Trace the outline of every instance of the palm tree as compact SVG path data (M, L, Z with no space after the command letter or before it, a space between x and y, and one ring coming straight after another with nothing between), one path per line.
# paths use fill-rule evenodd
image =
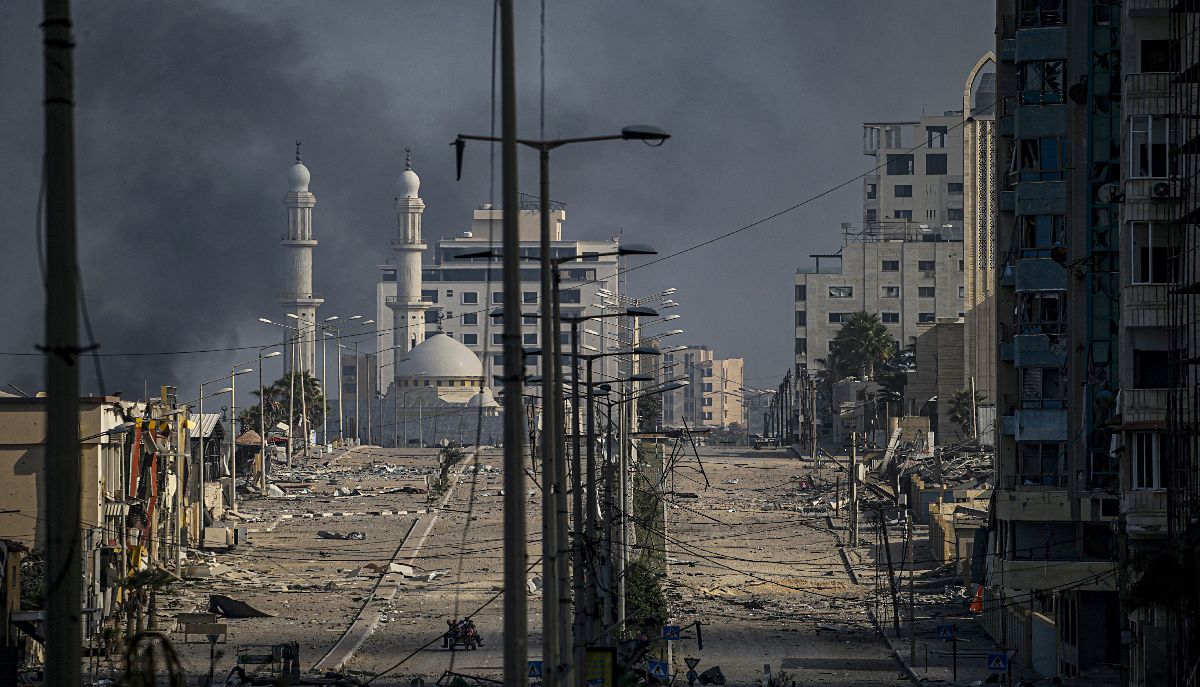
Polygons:
M837 376L847 376L839 373L858 373L869 379L874 379L876 366L885 363L896 354L896 345L890 333L880 320L879 315L862 311L853 313L843 321L842 326L832 343L826 367Z
M974 423L975 423L974 412L986 399L986 395L976 392L973 404L970 389L962 389L954 393L950 401L950 407L949 418L961 428L964 435L971 436Z
M326 403L321 382L306 371L288 373L270 385L250 393L263 398L264 422L262 426L269 430L280 422L298 428L302 425L308 428L320 426L323 422L326 409ZM243 410L239 417L239 421L243 427L258 431L260 409L257 403ZM294 398L288 399L292 392L293 377L295 382ZM289 403L292 407L292 416L289 422L288 413ZM300 402L302 391L304 395L304 403ZM302 414L302 407L308 412Z

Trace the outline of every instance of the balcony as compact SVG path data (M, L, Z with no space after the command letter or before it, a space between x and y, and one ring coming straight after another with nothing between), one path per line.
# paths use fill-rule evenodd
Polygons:
M1165 327L1169 325L1167 298L1168 284L1133 284L1123 286L1121 294L1122 322L1125 326L1136 327Z
M1066 354L1061 337L1044 334L1016 335L1013 340L1013 352L1012 359L1016 367L1031 368L1048 368L1059 367L1063 364Z
M1116 591L1116 575L1111 574L1116 564L1110 561L1011 560L1000 559L992 572L992 580L1003 580L1004 587L1026 590L1064 588L1068 587L1085 591Z
M1018 441L1044 441L1051 442L1067 440L1067 411L1063 409L1019 409L1013 415L1015 424L1013 436Z
M1067 59L1067 30L1065 26L1053 26L1051 27L1025 28L1016 31L1016 41L1015 60L1021 62L1027 61Z
M1124 75L1124 98L1153 97L1169 97L1171 93L1171 86L1172 74L1164 72L1149 72L1145 73L1128 73Z
M1067 272L1060 263L1048 258L1025 258L1017 261L1015 265L1015 287L1018 292L1043 291L1065 291L1067 284Z
M1123 388L1121 392L1121 414L1123 426L1130 427L1160 428L1166 426L1168 411L1168 406L1171 394L1171 389L1145 389Z
M1016 183L1016 192L1015 211L1022 215L1055 214L1066 214L1068 210L1068 188L1065 181L1029 181Z
M1167 493L1165 489L1139 489L1124 491L1122 495L1122 507L1126 516L1127 532L1132 538L1139 535L1154 536L1165 535L1167 530Z

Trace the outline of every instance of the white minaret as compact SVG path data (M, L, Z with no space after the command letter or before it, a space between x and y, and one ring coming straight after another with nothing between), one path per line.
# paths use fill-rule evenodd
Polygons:
M424 204L419 195L420 179L412 169L410 148L406 148L405 170L400 175L397 184L397 196L394 201L397 225L397 236L392 242L396 267L396 296L387 298L386 303L393 313L393 338L394 344L393 359L398 360L414 347L424 341L426 303L421 300L422 284L422 256L427 246L423 241L421 227ZM399 370L400 365L393 365L393 370Z
M298 370L314 372L316 360L316 315L318 306L324 302L312 289L312 254L317 242L312 225L312 210L316 203L315 196L309 190L310 172L301 162L300 141L296 141L296 161L289 171L288 177L290 189L284 200L288 218L288 230L282 241L288 260L288 282L286 291L276 295L285 315L294 313L299 319L285 317L283 323L296 326L298 330L286 352L285 365L289 371L295 359ZM298 346L298 350L293 351L291 346Z

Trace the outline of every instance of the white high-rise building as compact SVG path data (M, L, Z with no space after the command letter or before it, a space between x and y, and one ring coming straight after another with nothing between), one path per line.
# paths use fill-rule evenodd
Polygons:
M313 292L312 267L313 250L317 244L317 237L313 230L312 211L316 203L315 195L309 190L310 172L301 160L299 142L297 142L295 163L288 172L289 190L283 201L287 209L288 229L281 242L287 255L288 273L287 290L275 295L285 315L295 315L294 319L286 316L283 322L295 324L297 331L289 340L284 366L290 371L294 367L301 371L314 372L316 362L316 313L323 300L319 294Z

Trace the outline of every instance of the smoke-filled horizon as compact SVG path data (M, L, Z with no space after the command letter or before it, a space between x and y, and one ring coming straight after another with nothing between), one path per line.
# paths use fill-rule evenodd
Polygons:
M409 146L427 207L423 221L428 242L468 229L473 209L500 192L485 145L469 145L463 180L455 181L451 141L457 133L488 133L490 125L492 5L488 3L130 3L76 3L76 128L80 265L93 327L102 353L236 348L245 350L186 355L103 357L104 389L99 389L90 362L81 367L81 390L137 397L164 384L180 387L181 397L281 337L257 318L282 316L273 295L285 285L284 196L298 138L316 196L314 289L325 296L320 316L374 315L374 286L394 231L393 190ZM769 215L865 171L870 161L861 154L861 121L904 120L960 107L963 80L974 62L994 44L992 10L986 3L939 1L694 3L613 1L546 4L546 136L609 134L628 124L656 124L673 135L660 149L620 142L564 148L553 155L552 197L567 203L566 238L602 238L616 233L670 254ZM745 357L747 386L772 388L793 362L792 274L813 253L837 250L841 223L861 217L860 185L855 184L762 226L628 275L630 294L676 288L683 342L710 345L719 358ZM0 318L0 353L32 353L42 338L44 306L35 230L42 144L40 3L5 3L0 9L0 186L0 223L7 248L0 255L5 292ZM539 15L537 2L518 6L518 114L522 135L539 136ZM40 357L0 355L0 388L12 384L31 393L43 389ZM521 158L521 190L537 193L536 158ZM279 377L278 359L265 376Z

